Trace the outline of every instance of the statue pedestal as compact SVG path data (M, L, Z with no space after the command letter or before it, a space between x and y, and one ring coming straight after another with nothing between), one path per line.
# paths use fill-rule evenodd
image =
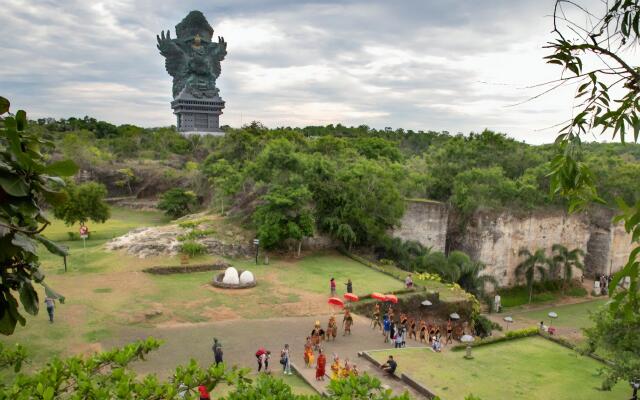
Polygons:
M189 135L190 134L223 136L224 132L219 128L219 118L226 103L218 96L207 98L196 98L184 90L171 102L171 106L177 118L177 127L179 132Z

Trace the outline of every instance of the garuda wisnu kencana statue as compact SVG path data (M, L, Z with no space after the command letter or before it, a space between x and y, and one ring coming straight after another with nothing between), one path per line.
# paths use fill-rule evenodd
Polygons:
M218 42L212 42L214 30L200 11L191 11L176 27L176 38L171 38L169 29L157 36L158 43L157 47L165 58L165 66L167 71L173 78L173 97L175 98L184 90L197 98L211 98L217 96L219 92L215 84L217 79L221 72L221 62L225 57L227 44L222 37L218 37Z

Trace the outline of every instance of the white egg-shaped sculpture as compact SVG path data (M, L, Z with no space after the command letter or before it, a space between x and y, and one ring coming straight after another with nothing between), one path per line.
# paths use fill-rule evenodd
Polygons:
M225 270L225 273L222 282L226 284L238 285L239 283L239 279L238 272L234 267L230 267Z
M241 282L239 283L244 285L253 283L255 280L253 273L249 271L243 271L239 278L240 281Z

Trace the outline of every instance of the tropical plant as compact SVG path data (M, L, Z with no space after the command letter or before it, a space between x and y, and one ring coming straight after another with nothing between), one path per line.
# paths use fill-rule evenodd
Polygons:
M62 161L46 164L42 151L51 147L52 143L36 135L26 131L27 123L26 113L20 109L15 115L0 119L0 323L0 333L8 335L13 333L17 323L25 326L26 320L20 311L20 303L24 312L33 315L37 315L40 303L32 282L41 284L48 295L64 300L44 283L44 275L40 269L37 242L41 243L49 252L61 256L67 255L67 251L42 235L43 230L50 224L41 206L44 203L55 206L65 201L66 197L61 189L65 182L58 176L72 176L78 171L77 166L71 161ZM8 112L10 103L7 99L0 97L0 116Z
M563 272L561 278L563 280L562 293L564 295L567 285L573 278L574 268L583 271L585 266L581 260L584 256L584 251L577 248L570 251L564 246L560 244L554 244L552 247L553 255L550 261L550 270L559 269Z
M529 303L531 303L533 294L533 284L535 280L536 271L544 279L546 276L549 263L544 249L538 249L533 254L527 249L521 249L519 252L519 256L525 259L517 265L515 270L516 276L520 277L524 276L529 292Z
M53 213L56 218L64 221L66 225L72 225L78 222L82 225L91 220L97 223L104 223L110 216L110 211L109 206L104 199L106 197L107 191L103 184L95 182L89 182L78 185L71 181L67 181L64 191L67 195L67 200L53 207Z
M474 295L479 299L490 305L492 301L488 293L487 286L490 285L494 291L498 286L498 282L494 276L487 274L482 274L482 272L486 266L483 262L470 260L460 265L460 277L457 282L464 290Z

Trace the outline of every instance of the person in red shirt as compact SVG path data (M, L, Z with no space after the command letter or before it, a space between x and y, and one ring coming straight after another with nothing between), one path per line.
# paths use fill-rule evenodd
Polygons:
M330 287L331 295L333 298L336 294L336 283L334 278L332 277L330 280Z

